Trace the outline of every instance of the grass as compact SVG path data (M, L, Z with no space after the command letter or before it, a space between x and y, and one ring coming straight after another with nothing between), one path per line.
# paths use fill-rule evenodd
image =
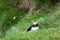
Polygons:
M58 8L57 11L51 14L43 16L39 16L38 17L39 13L37 14L33 14L31 17L27 16L21 19L21 21L16 24L16 25L11 27L6 33L6 35L2 38L0 39L3 40L60 40L60 12ZM36 18L39 23L40 28L41 27L40 29L32 32L28 32L25 30L29 27L28 26L32 24L32 23ZM30 19L29 20L29 18L30 18Z
M5 0L0 0L0 13L1 15L0 15L0 18L1 20L0 20L0 26L4 25L5 23L9 22L10 23L10 22L12 23L11 21L12 21L12 17L16 16L18 20L17 20L18 22L14 26L13 25L10 25L10 26L8 25L9 27L12 27L10 28L6 31L6 35L1 38L0 38L0 40L60 40L60 7L57 8L57 10L54 12L48 14L48 15L44 15L38 12L38 13L33 13L33 15L30 16L28 14L22 17L22 19L20 18L23 14L22 13L26 13L21 11L15 8L12 7L9 7L9 6L7 2L5 2ZM31 25L34 20L37 20L39 22L39 27L41 28L38 30L32 32L27 32L26 29ZM8 1L9 3L12 3ZM6 20L9 20L6 22ZM14 22L16 22L16 20ZM11 20L10 19L11 19ZM14 23L13 24L14 24Z
M39 30L32 32L27 32L23 31L19 32L15 31L16 30L8 32L8 35L4 36L6 37L1 40L60 40L60 36L59 38L60 34L60 31L59 33L60 29L60 28L48 28L50 29L45 29ZM18 33L18 34L17 35L17 33Z
M11 1L8 1L8 0L0 0L0 31L2 31L2 34L4 34L4 32L6 32L6 30L8 30L12 25L14 25L19 21L26 15L26 12L19 10L16 8L15 7L12 7L12 5L9 5L11 3L12 0ZM13 20L13 17L16 17L16 19L15 20ZM3 30L5 30L3 31ZM0 33L1 34L1 33ZM1 35L0 35L1 36Z

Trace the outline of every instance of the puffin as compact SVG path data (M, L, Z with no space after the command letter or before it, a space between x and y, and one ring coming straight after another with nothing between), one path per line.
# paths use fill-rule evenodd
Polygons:
M34 31L39 29L38 22L36 21L34 21L32 25L29 27L28 27L27 31Z

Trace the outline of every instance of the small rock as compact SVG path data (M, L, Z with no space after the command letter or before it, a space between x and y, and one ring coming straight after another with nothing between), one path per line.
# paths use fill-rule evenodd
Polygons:
M14 16L13 19L16 19L16 16Z

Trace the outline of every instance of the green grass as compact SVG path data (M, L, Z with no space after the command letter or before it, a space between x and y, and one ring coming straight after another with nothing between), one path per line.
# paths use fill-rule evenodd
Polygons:
M58 7L57 10L55 12L50 13L46 15L44 14L44 15L41 13L38 12L38 13L33 13L30 17L28 14L27 15L23 15L23 13L25 14L25 12L23 12L15 8L12 7L10 7L10 3L12 2L8 0L5 1L5 0L0 0L0 28L3 25L5 26L6 23L8 25L8 27L10 27L8 30L6 30L6 35L1 38L0 38L0 40L60 40L60 8ZM29 26L32 25L32 23L34 20L37 20L39 24L40 29L32 32L28 32L26 30ZM16 16L17 18L16 20L12 20L13 17ZM11 25L9 26L8 24L11 22ZM14 22L18 21L16 24ZM15 24L15 25L12 25L12 24ZM7 2L6 1L7 1ZM9 3L9 4L8 3ZM12 22L11 22L12 21ZM9 23L8 23L9 22Z
M19 21L26 15L26 12L17 9L18 8L12 7L12 5L10 5L13 0L11 0L9 1L9 0L0 0L0 31L2 31L0 34L2 33L2 34L4 34L4 32L6 32L12 25L14 25ZM17 18L14 21L13 18L14 16ZM4 30L4 31L3 31ZM1 35L0 36L1 36Z
M8 32L8 36L7 34L2 40L60 40L60 31L59 33L60 29L60 28L48 28L50 29L45 29L39 30L32 32L27 32L23 31L19 32L21 31L18 32L15 30Z
M60 12L59 7L56 12L43 16L40 15L39 17L39 13L37 14L33 14L31 17L27 16L21 19L21 21L19 21L16 25L11 27L6 33L6 35L2 38L0 39L3 40L60 40ZM28 32L25 30L29 27L28 26L32 24L32 23L35 19L39 22L39 26L42 27L40 29L32 32Z

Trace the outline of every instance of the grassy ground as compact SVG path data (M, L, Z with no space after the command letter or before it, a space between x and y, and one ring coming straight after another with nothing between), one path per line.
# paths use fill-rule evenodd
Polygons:
M8 2L11 3L10 1L6 2L4 0L0 0L0 15L1 13L0 17L1 21L0 19L0 26L6 23L6 20L9 20L7 22L11 23L10 22L11 21L13 20L12 19L15 15L19 21L14 25L15 26L10 25L11 29L10 27L6 32L6 35L1 38L0 39L1 40L60 40L60 7L56 8L57 10L54 12L50 13L46 15L44 15L40 13L34 13L33 15L29 16L28 14L22 17L22 20L20 17L24 14L21 14L25 12L22 12L19 10L15 8L11 7L8 7L11 5L8 5ZM40 23L39 24L40 29L32 32L27 32L26 29L31 25L34 20L36 20ZM6 19L7 17L9 19ZM15 23L11 22L12 23L14 24ZM11 16L11 17L10 18L10 16ZM5 20L5 21L4 22L4 20ZM16 21L16 20L15 19L15 21ZM11 19L11 20L10 20L10 19Z
M60 12L59 8L56 9L58 10L53 13L43 16L42 16L38 13L39 14L34 14L30 17L31 16L27 16L21 19L21 21L19 21L16 25L11 27L6 33L5 37L1 38L1 40L60 40ZM32 22L36 19L39 23L39 25L40 29L32 32L28 32L25 30L29 27L28 26L32 24Z

